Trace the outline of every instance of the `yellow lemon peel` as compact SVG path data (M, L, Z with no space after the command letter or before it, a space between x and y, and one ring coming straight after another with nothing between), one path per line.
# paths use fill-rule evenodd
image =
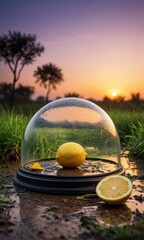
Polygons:
M58 148L56 156L56 159L59 164L65 168L75 168L79 166L84 163L85 160L87 155L84 149L80 144L73 142L67 142L63 144Z
M31 169L36 170L43 170L45 169L41 166L42 165L37 162L36 162L32 164Z

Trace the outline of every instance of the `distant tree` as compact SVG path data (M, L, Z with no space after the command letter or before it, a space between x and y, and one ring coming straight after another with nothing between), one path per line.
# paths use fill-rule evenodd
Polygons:
M30 86L23 86L22 84L18 84L20 85L15 89L15 93L20 96L24 97L26 100L30 100L31 97L34 93L34 87Z
M80 96L80 94L73 92L72 93L68 93L63 96L66 97L73 97L82 98L84 97Z
M42 96L38 96L35 101L39 103L44 103L45 102L45 98Z
M103 102L107 103L118 102L116 103L124 102L125 97L120 95L119 95L117 96L116 96L112 99L107 96L106 95L103 99Z
M0 83L0 99L7 100L11 99L10 98L11 92L12 84L4 82L2 83Z
M104 96L103 100L101 101L106 102L111 102L113 100L107 96Z
M112 100L114 101L119 102L117 103L124 102L125 97L123 96L119 95L117 96Z
M95 99L90 97L91 98L88 98L86 99L92 102L95 103L99 102Z
M140 97L140 93L139 92L137 93L132 93L131 95L131 99L130 100L135 103L139 103L141 101Z
M21 72L25 66L31 64L35 61L36 57L41 56L41 52L42 54L44 52L44 48L40 43L36 42L36 35L27 34L23 34L20 32L12 31L8 31L8 33L1 36L0 37L0 61L3 60L9 67L13 75L12 89L11 94L11 106L13 106L16 82L19 80Z
M46 103L48 102L50 93L53 89L56 90L57 85L64 81L62 72L60 68L59 68L55 65L51 63L47 64L45 64L41 67L37 67L37 68L34 73L34 77L36 77L36 83L40 82L40 86L42 86L47 90L46 93Z

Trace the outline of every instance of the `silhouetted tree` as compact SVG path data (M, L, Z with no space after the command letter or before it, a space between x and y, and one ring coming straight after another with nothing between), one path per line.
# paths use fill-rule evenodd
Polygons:
M39 103L44 103L45 101L45 100L44 96L38 96L35 101Z
M80 96L80 94L73 92L72 93L68 93L63 96L66 97L73 97L82 98L84 97Z
M1 36L0 37L0 60L4 60L5 64L7 64L9 67L13 75L12 89L11 94L11 107L13 106L15 89L16 82L19 80L21 72L23 69L25 65L27 65L31 64L35 61L36 57L41 56L41 52L42 54L44 52L44 48L40 43L36 42L36 35L27 34L23 34L20 32L12 31L8 31L8 33Z
M11 92L12 84L4 82L0 83L0 99L5 100L7 100L7 102L10 98Z
M30 86L24 86L20 84L19 85L15 90L15 93L18 100L19 97L24 100L30 100L30 99L32 95L33 93L34 95L34 87ZM8 102L10 98L12 86L12 84L4 82L2 83L0 83L0 99L6 101L4 102Z
M36 83L40 82L40 86L42 86L47 89L46 96L46 103L48 102L49 96L49 95L53 89L56 89L57 85L64 81L62 72L60 68L59 68L55 65L51 63L47 64L45 64L41 67L37 67L37 68L34 73L34 77L36 77L37 78Z
M132 93L131 95L131 99L130 100L135 103L140 103L141 99L140 98L140 93L139 92L137 93Z
M34 93L34 87L30 86L24 86L20 84L19 85L15 90L15 92L18 96L19 95L23 97L27 100L30 100L31 97Z
M119 95L117 96L112 100L114 101L119 102L117 103L124 102L125 97L123 96Z
M86 99L92 102L95 103L99 102L95 99L90 97L91 98L88 98Z
M103 100L102 101L107 103L108 101L108 103L112 101L113 100L108 97L109 96L104 96Z
M125 97L120 95L119 95L117 96L116 96L112 99L107 96L104 97L103 100L104 103L108 103L117 102L117 103L124 102Z

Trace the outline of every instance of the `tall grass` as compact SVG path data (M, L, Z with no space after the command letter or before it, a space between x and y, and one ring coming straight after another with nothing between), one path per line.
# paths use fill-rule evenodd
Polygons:
M143 158L144 156L144 111L127 111L129 110L124 111L120 111L112 110L114 111L110 111L109 114L114 122L119 134L122 146L126 148L132 156L139 157Z
M108 113L113 121L116 127L122 142L126 142L126 136L130 134L131 134L132 130L132 125L134 125L139 128L139 123L144 124L144 111L129 111L127 110L123 111L115 110L111 110L113 111L109 111Z
M7 158L10 160L16 160L16 158L19 158L19 153L22 136L24 132L24 130L29 120L28 116L25 115L21 113L22 114L16 114L13 110L12 112L8 111L5 111L2 107L0 110L0 161L4 161L8 159Z
M21 140L27 124L33 115L40 107L33 106L23 110L23 108L15 109L11 112L8 109L0 108L0 162L9 159L7 160L19 159L19 155L21 143ZM122 147L124 147L129 150L132 154L140 156L144 156L144 111L138 111L118 110L114 109L112 110L108 110L108 113L112 119L118 131L120 138Z
M127 147L129 151L132 156L140 157L144 157L144 123L137 122L139 123L137 125L133 124L131 124L131 134L126 136L128 140L127 143Z

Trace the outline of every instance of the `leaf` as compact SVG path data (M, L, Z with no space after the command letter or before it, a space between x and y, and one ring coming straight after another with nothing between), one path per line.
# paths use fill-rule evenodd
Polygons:
M68 202L68 199L64 198L66 199L63 199L63 202L66 203Z
M90 218L89 217L84 215L84 216L81 217L80 220L83 225L88 225L90 222Z
M85 196L83 195L81 196L77 196L76 199L81 200L85 200Z
M96 193L94 194L85 194L84 197L89 199L93 198L97 198L98 197Z
M3 187L6 188L12 188L15 187L11 184L4 184Z
M128 178L132 181L134 181L138 179L138 176L132 175L129 173L125 176Z
M4 198L0 199L0 205L3 206L7 205L10 201L11 200L7 197L2 197Z

